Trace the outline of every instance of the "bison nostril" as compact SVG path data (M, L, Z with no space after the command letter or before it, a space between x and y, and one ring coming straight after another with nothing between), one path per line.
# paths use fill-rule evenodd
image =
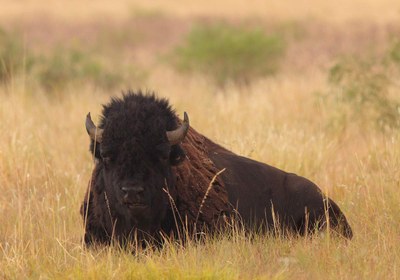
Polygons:
M126 194L129 190L130 189L126 187L122 187L121 189L124 194Z
M142 187L135 187L134 190L134 192L138 194L142 194L144 192L144 188Z
M144 192L144 188L142 187L122 187L121 189L123 193L127 193L130 192L136 194L142 194Z

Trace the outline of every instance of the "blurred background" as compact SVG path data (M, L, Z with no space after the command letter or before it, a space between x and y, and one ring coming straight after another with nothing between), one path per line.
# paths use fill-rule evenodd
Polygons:
M378 1L371 0L363 1L264 1L129 1L123 0L113 3L106 1L87 1L84 5L79 1L0 1L0 53L2 61L0 80L4 85L23 77L25 84L33 91L51 95L62 94L73 86L84 84L97 90L115 92L123 88L147 87L161 90L175 79L194 80L205 79L212 91L216 92L229 86L249 86L272 76L297 75L303 76L330 70L334 65L349 66L349 56L358 60L371 60L373 56L384 57L398 64L400 59L398 41L400 30L398 22L400 16L399 3L390 0Z

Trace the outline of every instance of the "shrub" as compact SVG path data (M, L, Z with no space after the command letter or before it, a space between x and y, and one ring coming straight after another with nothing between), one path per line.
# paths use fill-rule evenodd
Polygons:
M34 58L28 53L26 51L20 39L16 36L11 35L0 29L0 83L9 83L13 76L19 74L24 71L29 72L32 67L34 62Z
M26 49L17 35L12 35L3 31L0 28L0 84L5 84L11 81L12 78L22 74L29 74L29 80L30 86L38 85L48 93L52 93L56 91L62 91L66 88L72 85L88 84L108 90L113 89L120 85L128 83L134 87L145 80L146 76L145 72L124 63L115 64L114 59L107 60L102 58L110 56L102 56L97 52L97 56L87 49L82 49L78 50L70 47L56 48L52 49L45 55L39 56L32 53Z
M272 74L276 72L281 58L284 52L285 46L283 40L279 36L273 35L268 36L258 29L251 29L240 27L235 27L224 24L211 25L213 26L198 27L194 28L187 36L183 44L174 50L173 55L175 65L181 72L197 72L207 76L213 80L218 86L223 86L228 82L233 82L240 85L248 85L251 81L260 77Z
M89 82L107 89L114 87L123 80L122 76L115 73L106 68L105 66L90 56L89 54L74 50L57 50L50 58L42 58L41 68L38 73L39 82L46 91L54 91L61 90L71 84Z
M351 122L357 122L364 127L370 123L374 123L376 127L383 129L400 127L400 105L399 100L393 99L390 95L390 88L394 86L392 72L388 64L384 62L384 59L376 58L363 59L361 58L349 58L341 61L331 68L329 74L329 80L331 87L326 95L327 99L333 100L336 107L336 116L340 121Z
M399 41L395 41L389 52L389 57L391 61L392 62L398 67L400 68L400 41L398 40Z

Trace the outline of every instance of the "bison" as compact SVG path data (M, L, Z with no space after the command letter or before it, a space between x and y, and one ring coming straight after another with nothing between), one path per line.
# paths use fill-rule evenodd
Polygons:
M113 240L123 243L134 239L144 241L154 240L161 241L163 236L178 236L183 228L198 231L206 229L212 232L228 224L232 217L249 232L253 231L293 233L303 235L329 227L348 239L352 239L352 231L344 215L335 202L323 194L315 184L302 177L236 154L218 145L189 126L189 118L185 111L183 120L179 119L167 99L159 98L153 93L127 91L121 98L113 98L103 109L99 127L94 126L89 112L86 118L86 128L91 140L90 151L94 155L95 165L81 209L85 228L85 244L109 243Z

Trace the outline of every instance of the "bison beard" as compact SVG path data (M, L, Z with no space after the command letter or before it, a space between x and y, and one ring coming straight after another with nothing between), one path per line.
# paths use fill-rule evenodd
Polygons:
M127 92L122 99L112 99L110 103L104 106L102 119L98 128L92 123L89 114L86 123L86 127L91 138L91 149L97 161L81 209L85 227L85 244L98 243L110 243L113 239L122 244L133 240L162 242L162 236L173 236L182 237L179 233L185 230L192 234L201 229L211 231L223 228L227 217L235 217L248 231L255 230L286 233L290 232L302 234L326 228L326 224L346 238L352 238L352 231L344 215L334 201L323 195L318 187L307 179L237 155L218 145L189 127L189 121L186 115L184 122L180 121L165 99L159 99L150 94ZM217 172L226 170L216 177Z

